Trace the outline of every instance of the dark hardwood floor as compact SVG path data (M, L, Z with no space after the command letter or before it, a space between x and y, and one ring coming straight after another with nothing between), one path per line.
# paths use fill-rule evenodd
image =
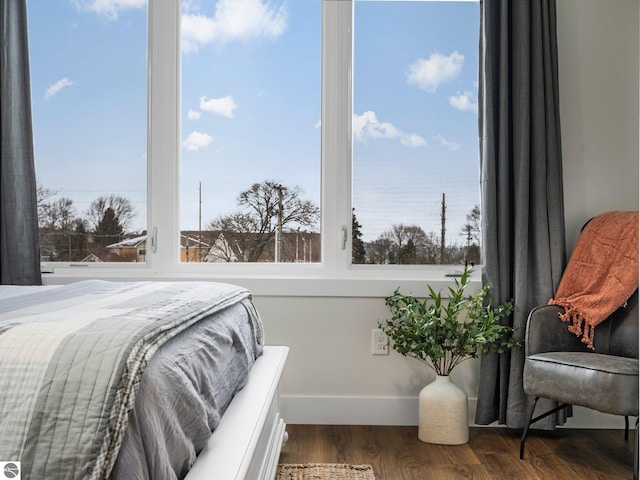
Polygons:
M428 444L418 441L417 427L365 426L286 425L289 439L283 448L279 463L338 463L369 464L373 466L377 480L412 480L485 479L500 480L545 479L573 480L584 479L633 479L634 431L630 431L629 440L624 440L624 430L558 429L552 432L531 431L526 443L525 460L519 460L519 444L521 432L499 427L471 427L469 443L461 446L445 446Z

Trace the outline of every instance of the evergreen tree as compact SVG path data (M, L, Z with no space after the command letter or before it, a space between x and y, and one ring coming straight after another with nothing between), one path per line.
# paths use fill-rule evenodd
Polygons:
M417 258L417 250L414 242L412 238L409 238L406 245L401 246L398 252L398 257L397 259L399 264L414 264L418 263Z
M98 225L105 215L107 209L112 209L117 219L123 230L127 229L130 223L135 216L135 208L128 198L112 194L108 196L101 196L94 200L87 211L86 216L90 225L97 229Z
M352 263L357 264L362 264L366 263L366 253L364 243L362 240L361 224L358 221L355 214L355 209L352 209Z
M95 230L95 234L97 238L97 243L104 247L111 244L119 242L124 233L124 229L121 224L115 211L111 207L107 207Z

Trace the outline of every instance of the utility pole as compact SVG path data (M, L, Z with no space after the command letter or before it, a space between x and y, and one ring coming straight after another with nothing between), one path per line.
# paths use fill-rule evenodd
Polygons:
M198 232L199 230L198 237L198 262L202 262L202 224L201 226L202 220L202 185L199 181L199 215Z
M440 264L444 264L445 255L446 219L446 212L445 193L443 193L442 196L441 220L441 231Z
M465 228L466 228L467 232L467 243L465 259L465 268L468 266L469 256L470 247L472 239L472 235L471 231L472 227L471 224L467 224Z
M281 244L283 224L282 225L283 215L283 189L282 185L276 185L275 188L278 192L278 222L276 236L276 243L275 262L278 263L281 258Z

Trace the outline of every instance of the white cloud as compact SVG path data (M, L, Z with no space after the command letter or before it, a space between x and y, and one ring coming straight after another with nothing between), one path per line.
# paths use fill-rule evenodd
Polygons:
M96 13L112 20L117 19L119 12L129 9L138 8L144 8L147 4L147 0L73 0L76 8Z
M201 112L193 110L190 109L188 112L188 119L193 120L199 120L201 116Z
M64 77L54 84L47 88L44 99L48 100L52 97L58 93L64 88L73 85L74 83L66 77Z
M436 138L440 146L444 147L446 149L451 151L455 151L459 150L460 146L460 144L450 141L446 139L441 135L436 135L435 139Z
M368 111L360 115L354 114L352 118L352 128L355 140L365 143L370 139L399 139L402 144L406 146L414 147L427 146L426 140L417 134L406 134L389 122L380 122L377 118L376 112Z
M205 133L194 131L184 140L183 144L186 149L190 151L197 151L208 146L213 140L213 137Z
M460 74L464 61L464 56L455 51L448 56L435 52L427 60L420 58L409 66L408 81L410 85L414 84L420 88L429 92L435 92L440 84L454 79Z
M211 43L224 44L232 42L260 38L274 39L280 36L287 28L288 15L285 1L279 6L270 6L265 0L218 0L213 18L197 13L182 12L182 48L185 53L197 52L201 46Z
M183 14L181 18L182 43L181 47L184 53L189 53L198 52L199 46L208 44L213 42L215 37L215 25L214 20L203 15L195 14Z
M200 97L200 110L207 111L230 118L233 118L235 109L238 107L231 95L215 99L211 99L207 100L205 96Z
M427 146L427 141L422 137L416 134L405 135L401 140L401 143L406 146L414 147L418 147Z
M466 112L473 112L477 113L478 111L477 95L470 91L465 91L463 92L458 92L456 96L449 97L449 102L451 106L458 110Z
M386 122L379 122L374 111L368 111L360 115L354 114L352 122L353 126L353 130L356 140L365 142L371 138L396 138L400 136L400 131L390 123Z

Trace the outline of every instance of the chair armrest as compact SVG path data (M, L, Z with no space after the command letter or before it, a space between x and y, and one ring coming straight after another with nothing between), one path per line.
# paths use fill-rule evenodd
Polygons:
M565 351L585 351L585 346L581 341L579 337L568 331L569 324L560 320L559 315L565 311L562 307L555 305L543 305L534 308L530 313L527 322L525 334L525 357L536 353Z

